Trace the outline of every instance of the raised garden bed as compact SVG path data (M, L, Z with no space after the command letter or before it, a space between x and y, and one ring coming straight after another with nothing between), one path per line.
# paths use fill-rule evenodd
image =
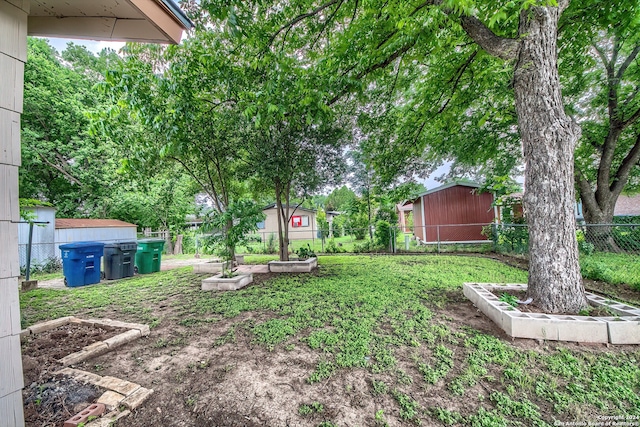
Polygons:
M317 267L317 257L312 257L305 260L287 261L271 261L268 263L270 272L287 273L306 273L310 272Z
M510 284L506 285L481 283L464 283L463 288L464 295L473 302L475 306L498 325L510 336L516 338L526 338L559 341L566 341L619 344L640 344L640 309L587 292L587 298L590 306L603 308L615 315L603 317L595 316L563 315L529 312L524 312L499 299L496 294L503 292L526 292L527 284Z
M109 413L100 420L87 423L86 427L99 425L105 418L112 421L125 415L132 409L140 405L153 391L131 382L113 377L104 377L80 370L62 367L80 362L105 353L128 342L149 334L149 327L145 325L115 321L108 319L80 319L73 317L65 317L33 325L22 331L22 351L24 379L25 387L23 391L26 426L62 426L64 422L85 411L93 403L104 404Z
M230 278L222 277L222 272L212 277L203 280L201 284L201 289L205 291L213 291L236 290L244 287L253 282L253 274L250 273L246 274L238 274Z
M196 264L193 267L193 272L197 274L207 274L220 272L224 269L229 269L232 264L228 261L213 260L208 262Z

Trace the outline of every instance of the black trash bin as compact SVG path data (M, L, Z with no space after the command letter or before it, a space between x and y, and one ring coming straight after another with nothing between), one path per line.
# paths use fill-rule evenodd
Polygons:
M134 276L134 266L135 256L137 249L137 241L128 241L126 242L120 242L105 244L104 249L104 266L105 278L108 280L113 280Z

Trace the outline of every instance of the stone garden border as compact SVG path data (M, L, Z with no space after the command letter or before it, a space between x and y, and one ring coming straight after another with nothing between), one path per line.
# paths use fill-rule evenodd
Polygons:
M494 295L491 291L527 291L527 284L463 283L463 294L481 311L505 331L510 337L560 341L570 341L590 343L629 344L640 344L640 309L587 292L586 295L590 305L607 307L620 317L604 317L569 315L558 315L539 313L524 313L504 302Z
M78 363L90 358L101 355L115 348L137 339L143 336L149 336L150 330L148 325L133 323L122 322L109 319L82 319L72 316L68 316L39 323L31 326L20 333L21 337L39 333L72 323L94 326L104 326L128 329L127 331L103 341L99 341L85 347L80 351L70 354L59 360L62 365L66 366Z
M270 272L285 273L308 273L317 267L317 257L312 257L306 260L288 261L270 261L268 264Z
M98 398L97 403L105 404L108 413L86 424L86 427L105 427L110 426L119 419L127 415L142 404L155 391L143 387L139 384L109 376L102 376L78 369L69 368L68 366L108 352L118 347L151 333L148 325L124 322L108 319L82 319L72 316L68 316L35 324L21 332L20 336L27 336L43 332L72 323L96 326L105 326L129 329L127 331L105 340L86 346L81 350L58 360L65 367L55 373L66 375L80 381L98 386L107 390Z

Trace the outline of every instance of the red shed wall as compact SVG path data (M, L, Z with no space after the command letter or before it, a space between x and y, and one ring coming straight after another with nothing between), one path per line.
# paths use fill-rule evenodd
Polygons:
M493 195L489 193L475 194L475 188L463 186L455 186L424 196L425 218L427 237L426 241L442 241L463 241L484 240L488 237L481 235L482 225L474 225L451 227L439 227L439 236L437 225L456 224L488 224L494 221Z

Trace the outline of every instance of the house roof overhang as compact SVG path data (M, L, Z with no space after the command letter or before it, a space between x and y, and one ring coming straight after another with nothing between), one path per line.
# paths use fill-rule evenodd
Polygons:
M148 42L153 43L180 43L183 31L192 28L193 24L173 0L103 0L97 1L75 0L31 0L28 21L28 34L33 36L54 37L63 37L98 40Z

